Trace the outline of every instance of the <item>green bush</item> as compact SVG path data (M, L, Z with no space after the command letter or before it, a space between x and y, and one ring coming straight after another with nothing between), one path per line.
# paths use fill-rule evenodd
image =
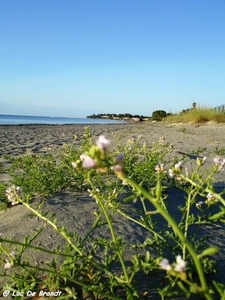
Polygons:
M152 115L152 119L156 121L161 121L165 116L166 118L167 114L164 110L157 110L153 112Z

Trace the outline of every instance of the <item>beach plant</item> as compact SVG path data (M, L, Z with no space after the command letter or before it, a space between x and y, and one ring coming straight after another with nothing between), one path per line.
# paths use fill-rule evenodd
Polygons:
M198 108L188 110L183 113L171 115L164 118L164 120L171 122L177 123L182 122L200 123L205 123L211 121L215 122L216 123L224 123L225 121L225 113L223 112L219 112L212 108L204 107L196 107Z
M143 139L143 135L138 135L136 139L135 138L127 140L126 144L122 144L118 138L117 141L117 147L113 153L114 157L122 154L125 158L123 162L123 169L127 176L131 178L136 182L142 184L147 190L155 185L157 178L155 170L156 165L160 163L164 165L168 164L171 160L169 154L173 152L173 148L171 144L165 143L163 137L160 138L158 142L151 144L146 143ZM113 137L116 137L115 133Z
M0 184L0 211L6 209L8 202L6 195L7 184L1 183Z
M151 299L151 293L162 299L172 298L211 299L224 298L225 283L210 277L216 274L217 266L214 257L221 249L209 243L208 237L203 234L206 224L210 229L225 222L225 191L216 192L213 185L216 172L222 172L225 166L225 159L217 157L213 160L211 170L204 171L206 157L196 156L196 168L190 172L185 165L189 157L184 154L182 158L171 159L173 147L165 143L163 139L152 145L142 142L142 136L129 141L124 145L118 140L117 147L110 152L110 140L102 135L94 142L88 127L86 128L80 149L75 149L73 143L62 148L57 158L50 155L37 157L38 163L30 157L12 161L12 173L14 186L7 187L2 184L1 189L5 188L6 196L10 205L20 203L59 235L64 242L51 250L37 244L43 229L38 230L34 235L26 235L22 241L8 239L2 231L0 238L0 277L4 278L6 283L1 289L15 295L17 299L23 299L29 291L35 293L31 296L60 296L60 299ZM82 236L79 232L69 232L67 228L58 224L57 219L44 211L44 201L37 207L31 201L35 194L47 196L65 188L87 191L95 203L97 209L89 214L94 215L93 223ZM117 217L127 222L131 222L143 230L143 240L131 245L117 230ZM29 251L48 254L51 259L43 263L29 260ZM178 204L170 193L171 188L182 193ZM105 237L98 234L104 226L108 233ZM127 260L126 251L135 253Z
M23 186L24 191L32 191L33 193L37 193L44 196L48 196L53 194L72 184L72 172L68 167L68 163L66 159L62 160L57 160L51 153L45 156L41 155L29 155L17 158L11 158L12 164L9 170L11 176L12 176L14 185Z
M178 131L179 132L181 132L185 134L193 134L195 133L189 130L185 127L181 127L183 128L179 128Z
M219 156L225 155L225 147L220 147L222 148L216 147L215 148L213 152L217 155L221 155Z
M88 127L85 129L82 147L80 151L74 148L74 143L76 140L76 135L70 145L63 145L61 149L60 148L57 155L53 155L52 153L42 154L34 154L15 157L4 154L4 158L8 160L11 164L10 168L5 172L9 173L12 179L11 184L18 186L23 186L23 191L31 193L33 195L39 195L43 197L47 197L66 188L70 188L74 190L80 191L83 189L84 179L83 174L75 172L73 168L71 168L71 162L78 156L81 151L85 151L90 146L91 140L90 130Z

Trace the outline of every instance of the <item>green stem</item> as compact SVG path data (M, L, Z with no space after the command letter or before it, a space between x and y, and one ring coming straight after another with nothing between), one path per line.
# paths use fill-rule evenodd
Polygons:
M191 204L190 206L191 202L191 193L188 194L187 205L187 210L185 223L184 234L185 239L187 239L188 231L189 224L190 208ZM183 247L182 251L183 253L183 258L185 261L186 257L186 244L184 244Z
M37 210L36 210L30 206L30 204L24 201L21 201L24 206L25 206L36 215L42 219L47 223L53 227L55 231L56 231L65 238L67 242L71 245L74 250L79 253L80 256L83 256L83 254L74 243L73 243L71 238L66 232L63 228L61 228L54 223L56 222L53 222L43 215Z
M164 240L164 238L152 229L146 226L141 222L124 213L123 211L117 208L116 211L124 217L129 220L135 223L144 228L153 234L157 237L162 240ZM109 206L113 207L112 205Z
M71 278L71 277L64 274L65 273L61 274L60 271L58 274L57 272L57 277L62 278L63 281L68 280L66 281L72 282L80 286L84 289L88 290L89 292L90 288L90 284L86 284L82 282L75 279L76 278ZM121 300L124 298L117 297L113 295L109 295L107 294L101 293L101 296L104 297L105 297L105 299ZM39 267L35 267L35 270L40 270L38 271L46 272L51 274L56 275L55 270L52 270ZM24 268L31 268L33 269L34 267L27 264L23 264ZM77 293L74 293L74 296L77 296Z
M60 252L56 252L54 251L48 250L44 248L39 247L24 243L10 240L5 239L3 240L2 238L1 242L7 243L9 244L16 245L32 249L43 252L55 255L67 257L74 257L74 255L71 255ZM3 249L1 244L0 243L0 247Z
M115 245L117 254L122 267L125 278L127 283L129 282L129 278L126 267L122 252L122 251L117 245L117 241L116 234L113 227L110 217L106 209L104 204L101 199L101 197L98 197L96 194L95 197L102 211L105 216L106 220L108 224L112 239ZM90 172L88 175L88 181L91 186L92 190L94 190L94 187L90 178Z
M221 195L217 193L215 193L207 187L204 188L205 192L213 194L213 197L214 195L216 199L219 200L225 207L225 201ZM199 189L203 188L201 187L203 186L201 186L192 180L190 178L186 177L183 176L184 179L192 185Z
M201 285L201 289L204 293L206 298L210 300L212 299L211 295L208 293L208 289L204 274L200 260L192 245L191 244L184 235L173 218L160 204L157 200L158 199L154 197L150 194L142 187L135 183L132 179L128 178L125 177L124 174L118 174L119 178L121 179L129 184L133 187L134 187L137 192L141 194L152 203L159 212L163 217L171 226L176 234L179 238L182 244L186 245L186 246L190 253L192 257L196 267L200 281Z

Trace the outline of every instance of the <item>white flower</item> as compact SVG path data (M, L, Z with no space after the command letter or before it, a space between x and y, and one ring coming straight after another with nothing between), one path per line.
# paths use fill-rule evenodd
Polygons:
M168 173L169 177L173 178L174 176L175 175L173 170L171 169L169 169Z
M8 261L8 259L5 260L6 262L4 266L5 269L10 269L13 265L13 261L12 263ZM16 257L16 253L17 252L13 251L9 254L13 257L11 258L15 258Z
M181 170L183 164L180 160L176 165L175 163L175 167L174 165L175 170Z
M181 255L178 255L176 258L176 263L174 269L175 271L180 272L180 273L185 271L186 264L187 264L181 257Z
M167 271L171 270L172 268L170 264L169 265L169 260L165 258L164 258L159 264L161 268Z
M121 173L123 170L121 165L117 164L118 165L112 166L109 168L112 170L116 173Z
M159 139L159 143L163 143L165 140L165 139L162 135Z
M214 200L215 200L215 196L211 193L208 193L207 196L206 203L210 202Z
M16 256L16 252L15 251L11 251L10 254L14 259Z
M215 157L213 160L213 161L215 165L219 165L220 161L220 158L219 157Z
M201 158L197 157L196 162L198 166L202 166L207 158L205 157Z
M19 203L19 199L22 195L22 188L18 186L13 185L12 187L6 189L6 195L9 201L10 203L11 201L11 205L15 205Z
M106 139L107 138L103 135L100 135L98 139L97 138L96 143L100 150L104 150L108 148L110 144L110 140Z
M73 168L77 168L78 164L75 162L73 162L71 163Z
M203 201L198 201L200 202L196 203L196 207L199 208L201 208L202 204L203 206Z
M18 186L17 185L16 189L18 196L21 196L22 194L22 188Z
M164 171L164 164L161 163L161 164L156 165L155 169L157 173L163 173Z
M13 266L12 265L6 258L6 262L4 266L5 269L9 269Z

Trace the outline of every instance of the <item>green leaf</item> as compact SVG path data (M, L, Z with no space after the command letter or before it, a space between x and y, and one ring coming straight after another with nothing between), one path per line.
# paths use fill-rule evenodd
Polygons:
M207 249L205 249L200 255L199 253L198 257L201 258L205 256L212 256L219 252L219 248L215 247L211 247Z

